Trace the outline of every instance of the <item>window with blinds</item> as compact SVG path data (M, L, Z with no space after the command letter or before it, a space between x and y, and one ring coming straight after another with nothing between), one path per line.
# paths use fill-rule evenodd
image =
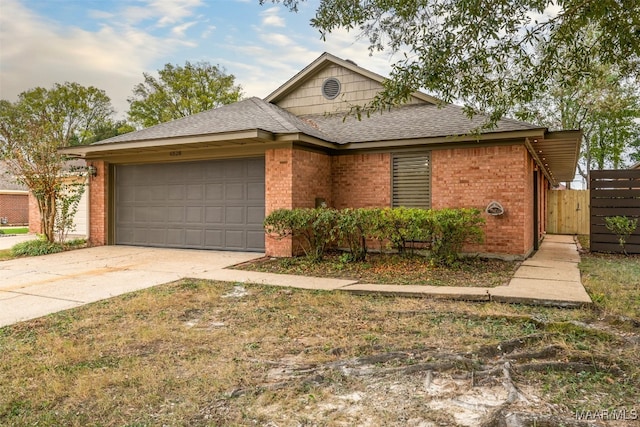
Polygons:
M392 176L392 206L397 207L401 206L408 207L424 208L427 209L431 207L431 152L421 152L419 153L397 153L393 155Z

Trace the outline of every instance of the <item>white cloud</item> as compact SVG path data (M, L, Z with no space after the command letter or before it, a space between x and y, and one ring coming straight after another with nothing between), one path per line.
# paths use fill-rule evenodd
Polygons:
M104 90L111 98L114 106L121 116L129 108L125 98L130 96L134 85L142 81L142 73L150 71L152 64L182 46L189 45L188 41L180 40L173 37L158 38L143 30L126 24L116 18L112 18L113 25L102 24L98 31L92 32L75 27L62 27L33 13L16 0L3 0L0 21L0 98L14 101L19 93L37 86L49 88L55 83L76 82L86 86L92 85Z
M285 20L277 14L282 10L277 7L273 7L268 9L261 13L262 18L262 24L266 26L285 27Z
M185 37L185 32L190 28L195 25L196 25L196 22L186 22L188 23L181 24L176 26L172 28L171 33L175 36L181 38Z

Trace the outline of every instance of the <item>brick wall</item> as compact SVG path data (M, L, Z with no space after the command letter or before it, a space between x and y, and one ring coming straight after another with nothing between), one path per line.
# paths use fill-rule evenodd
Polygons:
M7 225L23 225L28 224L29 218L29 209L28 192L20 193L14 192L6 193L0 192L0 218L6 218L7 222Z
M108 198L109 164L103 161L94 161L89 164L96 168L96 177L89 177L89 242L91 245L98 246L107 244L108 228L108 211L109 213Z
M432 206L436 209L448 207L473 207L484 210L491 201L498 201L505 208L505 214L500 216L483 215L486 219L485 232L485 244L467 247L468 251L498 254L526 255L532 249L533 229L531 214L533 207L532 171L525 146L520 145L438 150L432 151Z
M292 180L293 174L293 152L292 148L279 148L265 151L265 214L268 215L273 211L277 209L289 209L293 208L292 192L293 188ZM293 251L291 239L287 239L279 240L267 235L265 239L265 252L267 256L275 256L282 257L291 256Z
M301 149L285 148L268 150L265 154L265 171L266 203L265 210L267 215L274 210L282 208L288 209L295 208L315 208L316 198L321 198L325 200L328 206L331 206L331 157L326 154ZM290 239L278 240L267 235L265 242L265 251L268 256L289 256L299 251L297 244Z
M362 154L333 156L332 161L332 180L331 185L333 197L333 207L340 209L351 207L357 208L364 207L391 207L391 165L389 152L379 154Z
M42 233L41 221L41 217L36 199L30 191L28 198L28 211L29 233Z

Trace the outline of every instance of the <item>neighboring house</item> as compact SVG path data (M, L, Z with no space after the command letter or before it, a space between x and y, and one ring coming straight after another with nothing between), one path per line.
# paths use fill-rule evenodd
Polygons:
M6 162L0 161L0 225L27 225L29 220L28 215L28 191L26 186L18 183L13 175L9 171Z
M637 162L637 163L631 166L630 169L640 169L640 162Z
M83 238L89 238L89 190L88 180L85 175L86 162L81 159L73 159L65 163L63 176L61 178L65 183L81 182L85 183L85 187L73 219L73 229L68 236ZM41 233L41 218L36 200L33 194L29 193L28 203L29 213L29 231L33 233Z
M408 206L429 208L474 207L483 210L494 201L501 203L505 213L494 216L486 214L485 243L465 248L470 251L497 256L526 257L536 248L545 231L546 196L551 185L573 180L581 135L579 131L550 132L545 128L503 118L493 130L472 134L484 120L483 116L469 120L458 105L441 105L431 96L416 91L405 106L358 119L345 116L351 105L369 101L381 87L382 77L350 62L325 53L264 99L254 98L85 146L65 149L65 153L81 157L97 169L97 176L90 180L90 240L93 245L115 244L208 249L262 251L271 256L290 256L293 250L291 240L280 241L265 235L261 224L265 215L279 208L313 207L322 203L335 208Z

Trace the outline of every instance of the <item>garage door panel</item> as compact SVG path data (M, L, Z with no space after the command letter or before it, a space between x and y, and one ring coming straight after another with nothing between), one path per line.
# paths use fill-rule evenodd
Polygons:
M205 221L207 225L224 225L224 206L208 206L206 209L206 221Z
M240 206L228 206L225 210L225 224L231 224L236 225L245 223L245 208Z
M223 230L221 229L213 230L207 229L205 232L205 246L207 247L220 248L224 247Z
M223 199L224 195L224 187L223 183L207 183L206 186L206 191L205 196L207 201L217 202Z
M245 193L245 183L228 183L225 187L225 200L227 201L242 200L246 200Z
M115 239L118 244L260 251L264 250L264 232L262 226L264 218L264 158L255 158L181 163L116 166L116 204Z
M226 230L225 235L224 233L225 239L225 246L231 249L242 249L246 246L244 236L245 238L245 231L241 230Z
M262 231L263 222L265 217L265 211L264 207L260 206L248 206L247 209L247 217L246 224L251 225L255 227L259 227Z
M263 201L265 197L265 186L263 182L248 182L247 185L247 199L253 201L260 200L258 201Z

